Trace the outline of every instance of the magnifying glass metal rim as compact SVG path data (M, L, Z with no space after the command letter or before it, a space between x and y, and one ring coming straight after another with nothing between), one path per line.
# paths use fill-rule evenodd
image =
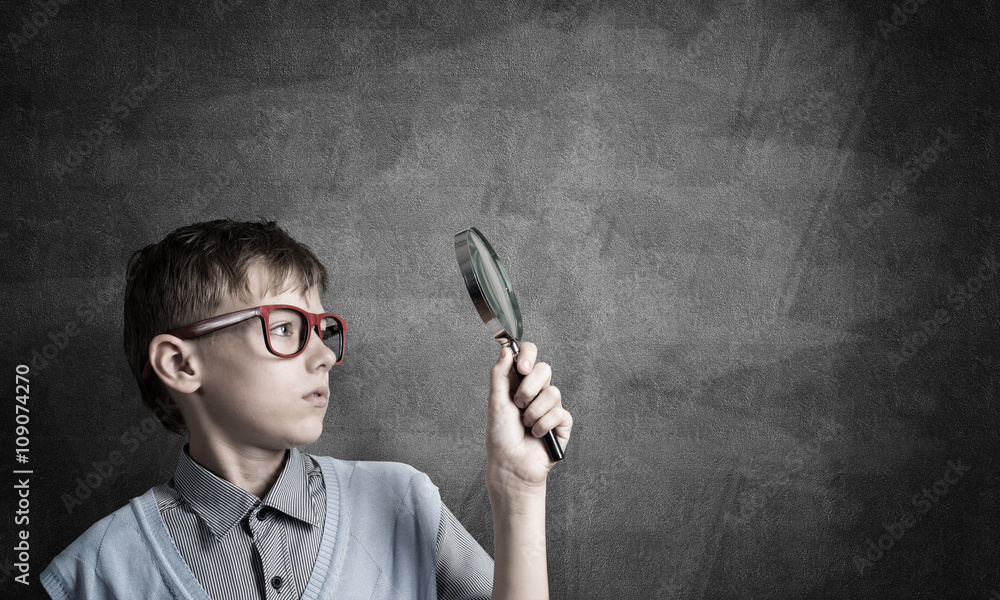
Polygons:
M518 303L515 295L510 292L511 284L499 258L486 238L476 228L472 227L455 235L455 250L464 281L478 314L487 327L491 335L497 340L506 345L513 345L513 351L517 354L517 345L523 332L523 326ZM472 253L469 242L469 238L473 233L477 236L495 263L499 270L510 297L516 322L512 326L518 331L508 331L501 322L493 308L483 293L483 285L474 267Z

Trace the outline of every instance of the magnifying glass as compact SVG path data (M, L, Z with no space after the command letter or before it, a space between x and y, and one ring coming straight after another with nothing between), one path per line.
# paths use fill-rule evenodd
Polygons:
M518 303L506 273L491 245L477 229L470 228L456 235L454 240L456 256L464 281L477 312L494 339L503 346L511 348L514 360L513 373L518 376L516 364L519 353L519 344L523 335L523 325ZM564 455L556 439L554 431L550 430L542 438L552 460L557 461L563 459Z

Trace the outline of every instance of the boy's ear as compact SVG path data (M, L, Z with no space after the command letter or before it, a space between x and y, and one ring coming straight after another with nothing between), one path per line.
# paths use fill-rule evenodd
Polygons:
M194 366L196 360L191 343L168 334L162 334L154 337L151 341L149 347L149 358L152 368L161 381L169 388L181 393L189 394L195 392L200 386L200 376Z

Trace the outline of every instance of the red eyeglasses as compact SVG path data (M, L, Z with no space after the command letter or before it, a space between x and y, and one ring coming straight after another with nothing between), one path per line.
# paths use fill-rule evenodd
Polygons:
M332 313L310 313L291 305L265 305L224 314L202 320L170 332L169 334L184 340L197 338L241 322L254 318L260 318L266 346L269 352L279 357L290 358L301 354L307 346L312 330L315 329L325 345L335 353L336 357L335 365L342 363L346 344L346 324L342 318ZM148 358L140 378L146 379L152 374L152 368Z

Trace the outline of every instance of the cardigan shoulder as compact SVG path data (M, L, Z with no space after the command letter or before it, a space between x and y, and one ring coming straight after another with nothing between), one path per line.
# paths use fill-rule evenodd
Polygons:
M55 600L81 598L121 598L125 590L135 591L135 581L145 581L144 592L148 598L172 598L177 596L169 592L157 567L157 563L140 529L132 505L125 505L91 526L51 562L40 576L40 582Z

